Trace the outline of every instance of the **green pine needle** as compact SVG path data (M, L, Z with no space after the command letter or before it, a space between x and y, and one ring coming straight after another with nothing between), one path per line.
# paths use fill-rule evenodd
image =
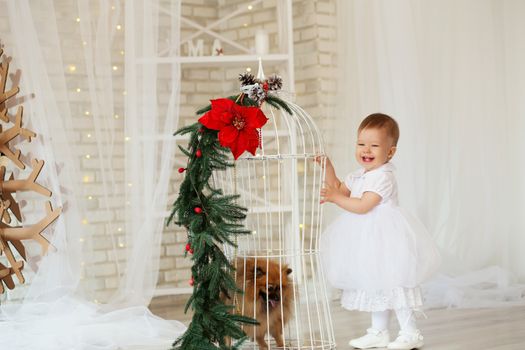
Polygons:
M285 110L289 115L293 115L292 111L286 102L280 98L274 95L267 95L265 101L269 104L275 108Z

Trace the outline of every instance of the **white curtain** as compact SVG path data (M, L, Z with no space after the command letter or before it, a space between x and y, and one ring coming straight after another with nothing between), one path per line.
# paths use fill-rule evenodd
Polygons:
M56 249L32 265L34 272L27 265L24 273L28 279L26 286L19 286L5 297L0 308L0 343L14 349L114 349L132 346L168 346L184 329L183 324L163 320L151 314L147 308L156 286L160 251L160 239L168 207L167 196L175 144L171 135L176 128L180 79L179 67L173 63L159 72L154 65L140 66L135 63L137 56L155 55L158 36L158 14L155 1L132 1L125 10L118 1L44 1L10 0L0 3L0 12L7 13L10 33L2 33L6 53L13 57L11 72L18 68L22 71L21 86L22 94L34 93L35 97L25 102L25 124L39 136L24 150L47 162L39 181L53 190L52 205L64 207L64 212L47 235ZM101 306L93 294L98 282L92 273L102 256L95 249L103 240L109 240L111 247L105 253L106 264L116 266L118 290ZM95 175L100 183L101 194L98 210L87 217L86 198L95 187L89 185ZM125 66L115 66L116 44L132 52L126 57ZM65 74L74 57L75 68L85 78L76 78L73 83ZM93 159L93 173L79 168L80 157ZM92 118L92 129L87 133L78 131L78 124L84 124L85 114ZM62 25L65 20L74 22L78 16L78 31L71 32ZM165 100L158 97L157 86L167 82L162 91L169 96ZM178 40L178 22L173 20L172 40ZM112 74L116 69L125 69L125 76ZM91 218L103 224L90 225ZM173 16L178 16L177 7L173 5ZM116 35L118 30L125 31L125 35ZM87 157L87 149L96 150ZM122 161L123 168L114 165Z
M339 85L338 126L334 136L337 141L332 151L339 176L357 166L353 154L357 125L367 114L380 111L396 117L400 125L401 135L395 159L401 204L416 213L424 222L442 250L444 261L442 273L427 285L428 306L494 306L525 302L525 185L525 103L525 40L525 2L518 0L412 0L339 0L338 4L339 24Z
M127 239L133 243L127 253L127 272L119 289L118 298L126 304L148 305L152 298L157 283L161 238L172 203L168 203L168 194L174 159L175 145L173 133L177 129L179 118L179 104L181 73L180 63L175 61L167 64L159 64L155 61L161 51L168 51L170 56L180 56L180 25L181 1L171 1L164 9L164 17L170 23L164 27L164 37L160 32L160 9L158 0L145 0L126 2L126 63L125 82L126 86L125 123L126 146L125 150L126 200L130 207L126 212L126 225Z

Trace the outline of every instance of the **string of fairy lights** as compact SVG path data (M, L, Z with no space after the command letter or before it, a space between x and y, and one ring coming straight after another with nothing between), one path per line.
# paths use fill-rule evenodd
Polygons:
M66 73L73 75L78 75L80 70L78 67L78 63L71 63L66 66ZM118 234L117 237L117 244L118 248L124 248L125 244L122 238L123 228L124 227L118 226L116 230ZM82 177L82 183L86 185L90 184L94 182L94 175L84 174ZM118 74L122 71L120 63L113 63L111 66L111 71L116 74ZM77 86L73 88L73 93L80 94L84 92L82 87L77 85ZM90 202L96 199L96 195L92 194L87 194L85 198ZM83 159L89 160L93 160L93 154L87 153L82 156ZM86 139L93 140L94 136L91 131L84 134ZM114 27L117 32L123 32L123 25L118 24ZM89 109L85 109L83 113L85 117L91 117L92 113ZM116 56L124 57L125 53L125 49L119 49ZM122 120L120 113L114 113L112 117L116 120ZM90 225L89 221L87 217L81 219L82 225ZM75 18L76 24L80 25L82 19L80 16ZM87 240L83 237L79 237L79 243L84 244ZM86 47L90 44L84 40L81 42L83 47ZM124 140L126 142L130 141L130 137L125 135ZM122 96L126 96L127 92L124 88L122 91ZM112 5L110 10L115 11L116 10L116 6ZM81 265L83 268L86 264L85 261L81 261ZM98 299L94 299L92 302L99 303ZM128 183L127 186L132 187L132 183ZM129 201L126 201L126 205L129 205ZM82 275L80 279L84 279Z

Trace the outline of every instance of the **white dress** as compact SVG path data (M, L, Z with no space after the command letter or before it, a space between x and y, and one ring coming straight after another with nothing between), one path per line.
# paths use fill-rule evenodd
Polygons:
M333 222L322 235L320 245L323 267L327 278L331 285L343 290L341 301L343 307L350 310L371 311L381 311L389 309L419 308L423 303L419 285L436 271L440 264L440 257L437 247L421 222L398 206L397 185L393 172L395 168L391 163L387 163L378 168L367 172L363 168L348 175L345 179L345 184L351 191L350 197L359 198L367 191L375 192L383 198L379 204L366 214L357 214L346 211Z

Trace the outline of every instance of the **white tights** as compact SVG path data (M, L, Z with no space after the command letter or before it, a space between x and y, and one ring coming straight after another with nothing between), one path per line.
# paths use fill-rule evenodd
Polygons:
M400 326L400 330L405 331L416 331L417 327L415 317L411 309L396 309L395 313ZM390 316L390 310L384 310L386 311L373 312L371 313L372 321L372 329L383 331L388 329L389 322Z

